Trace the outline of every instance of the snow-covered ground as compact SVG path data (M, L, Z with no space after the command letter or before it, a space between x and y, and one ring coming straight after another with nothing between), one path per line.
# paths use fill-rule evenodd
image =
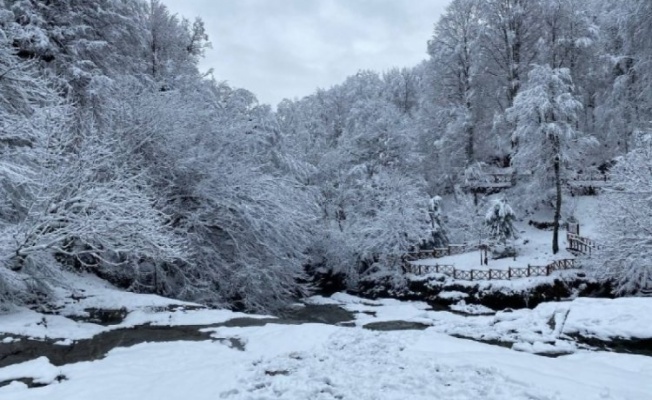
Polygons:
M552 238L552 231L538 229L527 223L531 219L543 221L549 219L548 212L540 212L533 215L528 216L515 223L519 237L514 241L518 254L516 258L489 259L488 265L483 265L480 251L476 251L433 259L426 259L412 262L417 265L452 265L459 270L482 269L494 269L523 268L529 265L538 266L545 266L555 260L564 259L575 259L574 255L566 250L568 246L566 238L566 231L560 231L560 251L553 255L551 246ZM572 214L580 221L581 235L591 238L597 237L598 229L595 216L598 211L598 198L595 196L567 197L567 213Z
M88 275L80 277L73 274L67 274L70 285L67 289L55 288L57 300L52 303L50 308L57 311L55 315L50 311L42 313L22 307L16 307L9 313L0 315L0 335L14 335L40 339L82 340L90 338L104 332L147 324L156 325L203 325L222 322L236 317L267 318L272 317L237 313L224 310L210 310L197 304L174 300L154 295L148 295L125 292L116 289L109 284L94 276ZM88 316L88 310L92 308L110 310L124 309L127 314L122 322L106 326L78 321L76 317Z
M426 259L412 262L418 265L453 265L457 269L461 270L480 269L492 269L523 268L529 265L542 266L549 265L553 260L575 258L573 254L569 253L566 249L567 245L565 235L565 231L560 232L560 252L554 255L552 253L551 246L552 232L537 229L524 223L517 223L516 225L519 230L520 239L515 240L515 244L518 250L518 254L516 258L489 259L488 265L481 265L481 255L480 251L475 251L451 256L447 256L435 259Z
M28 389L26 385L17 381L0 388L0 399L22 400L185 399L315 399L368 400L375 399L524 399L532 400L597 399L647 400L652 392L652 357L586 351L568 346L575 354L554 359L453 337L447 334L484 334L502 340L511 335L521 350L537 351L526 345L544 347L550 341L574 331L590 332L601 337L652 335L652 306L649 299L597 300L583 299L565 303L548 303L535 309L470 317L430 310L426 303L389 300L370 301L338 293L331 298L313 297L311 302L321 304L337 304L357 313L354 327L314 324L292 325L272 324L256 327L213 327L204 329L217 339L232 338L242 344L243 349L231 345L228 340L139 344L131 347L113 349L102 359L54 367L45 357L0 369L0 382L20 378L30 378L46 387ZM203 309L155 296L126 294L92 282L84 287L87 298L59 304L68 312L78 312L90 302L98 306L126 307L130 313L120 326L149 322L161 325L210 324L244 316L230 311ZM0 333L74 340L116 327L102 327L86 322L74 322L62 316L42 315L32 311L20 310L0 317ZM431 327L422 331L375 332L360 327L368 323L394 320L421 322ZM46 325L34 323L42 318L48 318ZM550 326L551 316L556 324Z
M29 373L43 383L51 382L59 375L65 375L67 379L42 388L28 389L20 382L0 389L0 398L16 400L61 399L71 400L136 399L294 399L298 400L319 399L363 400L370 399L504 399L516 400L609 399L646 400L652 392L652 359L647 357L602 353L584 353L552 359L450 337L433 331L372 332L361 329L309 324L298 326L274 325L254 328L218 328L215 333L220 336L236 336L246 344L244 352L212 341L146 344L112 350L104 360L54 367L43 358L0 370L0 380Z
M344 294L336 294L329 298L315 296L309 300L317 304L336 304L348 310L356 313L356 326L363 326L374 322L401 321L415 322L430 326L430 331L490 342L502 343L519 351L543 354L573 353L588 347L577 343L576 337L594 338L606 341L617 339L652 339L652 298L635 298L601 299L579 298L573 301L544 303L531 310L529 309L495 312L485 307L464 305L463 301L452 307L452 311L462 311L469 314L479 314L469 316L451 312L434 311L424 302L403 302L391 299L371 301Z

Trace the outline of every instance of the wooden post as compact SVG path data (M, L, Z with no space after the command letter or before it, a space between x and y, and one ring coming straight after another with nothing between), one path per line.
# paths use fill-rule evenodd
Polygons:
M483 261L482 246L480 240L479 241L478 247L480 255L480 259L481 265L483 265Z
M511 281L512 274L511 271L511 267L508 267L508 277Z
M472 282L474 279L474 270L472 269L470 274Z
M530 264L528 264L527 269L527 276L530 277L531 275L531 271Z

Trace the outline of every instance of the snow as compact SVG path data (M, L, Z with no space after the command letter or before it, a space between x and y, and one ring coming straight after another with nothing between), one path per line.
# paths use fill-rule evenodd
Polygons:
M110 284L91 274L78 275L70 273L62 273L69 284L68 288L56 289L58 301L53 302L54 307L62 314L71 315L83 314L83 309L88 308L116 309L125 308L129 311L144 308L152 308L173 306L191 306L202 307L197 304L170 299L155 295L145 295L117 290Z
M494 314L495 311L487 307L481 305L473 304L466 304L465 300L460 300L459 302L450 306L450 309L453 311L469 315L473 315Z
M360 329L309 324L300 326L274 325L253 328L218 328L221 335L233 334L246 340L246 351L239 351L217 342L149 343L111 351L105 359L55 368L42 359L19 365L2 376L16 375L21 368L27 368L41 381L52 381L59 372L68 379L42 388L28 389L23 385L15 384L0 388L0 397L15 400L63 399L70 400L192 399L196 400L233 399L334 399L353 400L414 399L454 399L567 400L575 399L646 400L652 391L652 359L618 354L580 355L550 359L451 337L430 331L372 332Z
M37 339L63 339L60 344L68 343L64 340L74 340L88 339L103 332L147 324L168 326L189 325L204 325L224 322L230 319L242 317L255 318L274 318L270 316L236 313L225 310L211 310L197 304L174 300L155 295L131 293L118 290L95 277L88 275L80 276L69 274L69 289L57 289L58 300L53 301L53 307L60 315L43 314L24 307L15 307L11 313L0 315L0 334L22 336ZM91 308L112 310L123 309L129 313L122 322L107 326L74 320L70 317L88 316L86 310Z
M442 299L449 300L460 300L465 298L468 297L468 294L463 292L457 291L442 291L436 296Z
M335 295L328 299L317 297L310 298L312 302L319 303L337 304L346 309L355 313L357 327L374 322L400 321L417 322L431 326L430 330L451 335L485 341L493 341L511 345L514 350L536 353L572 353L588 346L578 344L572 336L595 337L605 340L616 338L634 338L643 339L652 337L652 298L593 299L589 298L579 298L572 301L543 303L533 309L512 310L495 312L485 307L474 305L467 305L462 301L457 305L451 306L451 310L473 315L465 316L452 313L432 310L425 302L403 302L387 299L378 300L373 303L348 295Z
M8 366L0 369L0 382L3 382L15 379L28 378L32 378L36 384L49 384L55 381L60 374L60 368L54 367L46 357L39 357L39 358L29 361ZM2 392L0 388L0 395Z
M98 324L81 323L65 317L56 315L45 315L25 308L21 308L16 311L6 315L0 315L0 334L18 335L33 338L45 339L46 338L66 338L76 340L84 339L92 337L109 329Z
M412 262L413 264L422 265L453 265L457 269L461 270L482 269L500 269L505 270L510 267L515 268L523 268L529 265L538 266L545 266L558 259L573 259L576 257L566 250L566 243L565 232L561 232L560 237L560 252L553 256L551 246L552 232L540 230L521 222L514 223L519 236L515 242L518 253L516 258L506 258L495 260L490 258L487 265L481 265L481 255L480 251L475 251L433 259L426 259Z
M475 251L433 259L426 259L411 262L418 265L452 265L459 270L484 269L505 270L509 268L523 268L529 265L536 266L545 266L555 260L564 259L576 259L574 255L566 250L567 246L565 231L560 231L560 250L557 254L553 254L551 249L552 231L541 230L527 224L527 220L535 217L529 215L514 224L519 237L514 241L519 255L515 258L506 258L495 260L490 258L488 265L482 265L480 251ZM580 224L580 232L583 237L598 238L598 228L595 216L599 212L598 198L594 196L568 197L566 214L575 216ZM539 217L549 218L548 213L538 213ZM555 272L554 276L559 276L560 272Z
M633 298L599 299L578 298L572 302L572 307L565 325L564 333L573 334L579 333L583 336L607 340L615 338L652 338L652 298Z
M652 337L652 299L578 299L571 302L544 303L534 309L496 312L460 302L451 308L492 314L466 316L434 310L426 303L385 299L369 300L339 293L327 298L315 295L308 303L338 305L355 313L355 327L308 324L297 325L271 324L255 327L203 327L214 339L198 342L146 343L111 350L103 359L55 367L44 357L0 369L0 382L27 377L47 386L29 389L25 384L16 381L0 388L0 399L23 400L86 400L213 399L361 400L418 399L603 400L649 400L652 389L652 357L587 351L567 336L575 331L602 337ZM131 310L120 326L148 323L160 325L209 325L245 315L229 311L196 308L186 304L171 310L163 298L87 287L86 293L95 305L105 304ZM21 308L12 314L0 316L0 330L8 334L59 338L62 345L113 327L104 327L85 322L75 322L63 316L41 314ZM368 323L395 320L424 323L430 327L422 331L377 332L361 328ZM84 310L86 299L65 305L68 312ZM512 349L451 336L508 343ZM572 354L555 358L543 357L529 353ZM3 342L15 339L9 335Z

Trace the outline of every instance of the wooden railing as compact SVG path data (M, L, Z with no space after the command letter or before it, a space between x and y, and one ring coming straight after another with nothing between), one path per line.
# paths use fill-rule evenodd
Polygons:
M577 174L572 178L571 177L570 181L578 181L599 182L606 182L610 181L610 174L606 173L602 173L597 171L588 172Z
M501 172L503 173L486 173L472 179L469 179L465 186L469 188L474 188L478 189L485 188L507 188L512 187L515 182L515 179L530 176L527 174L517 174ZM602 173L595 171L597 172L588 172L577 174L571 178L563 180L566 185L577 187L590 186L601 186L610 181L610 175L606 173Z
M478 246L477 245L461 244L451 244L446 247L442 248L438 248L427 250L422 250L414 252L409 252L404 254L403 259L405 261L415 261L424 259L435 258L439 258L452 255L456 255L464 253L471 251L477 250Z
M510 267L507 269L475 269L467 270L457 269L452 265L425 265L413 264L408 261L403 262L403 272L418 275L423 275L431 273L440 273L456 279L472 281L475 280L508 280L518 278L548 276L556 271L576 269L575 259L561 259L553 262L545 266L535 266L529 265L526 267Z
M575 251L584 254L591 254L592 250L596 248L596 245L594 241L588 238L580 236L576 234L568 232L567 234L568 250Z
M513 185L513 181L514 175L511 173L486 173L474 178L468 180L466 186L470 188L508 188Z

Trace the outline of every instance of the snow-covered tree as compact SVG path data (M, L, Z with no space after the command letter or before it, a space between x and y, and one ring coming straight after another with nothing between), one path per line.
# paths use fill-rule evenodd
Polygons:
M453 201L448 205L446 214L448 235L451 243L478 243L484 240L488 234L488 228L484 221L486 205L486 199L476 194L471 194L458 190L455 194Z
M159 0L149 0L146 8L145 21L147 33L146 40L147 73L165 90L178 86L177 81L196 73L196 66L205 49L210 46L203 22L199 17L191 24L187 19L181 19L176 15L171 13L169 9Z
M430 199L428 206L428 214L430 221L431 237L434 247L439 248L446 247L449 243L447 231L444 221L443 210L442 208L443 204L443 199L439 196L435 196Z
M487 211L485 218L485 223L489 229L490 238L499 244L506 245L511 240L516 239L516 233L514 225L515 217L514 211L505 198L502 199L494 200Z
M649 260L652 255L652 231L650 227L652 219L652 136L648 134L641 136L636 147L628 154L620 158L611 172L612 185L600 195L598 209L600 232L598 248L587 262L592 266L597 276L612 282L614 293L618 295L652 295L652 265Z
M568 171L580 161L579 157L584 146L590 143L575 129L581 104L574 96L572 80L569 69L555 69L543 64L543 66L537 66L530 72L528 81L525 87L517 96L512 107L507 110L507 117L517 126L513 135L519 145L513 160L515 166L520 173L531 172L529 193L530 199L547 200L550 188L554 188L554 211L552 249L554 254L559 251L558 234L561 217L562 197L562 180L568 175Z
M537 46L541 31L541 27L539 18L540 12L539 8L541 2L526 0L487 0L479 2L481 7L480 13L484 22L483 37L482 44L489 58L487 65L492 75L501 81L501 90L504 94L500 100L504 109L512 106L524 82L531 64L536 61L538 53Z
M477 105L477 96L481 94L478 88L479 81L478 76L480 62L482 55L479 43L481 29L480 18L480 2L476 0L455 0L448 6L446 14L442 17L436 25L433 37L428 43L428 52L431 57L432 68L436 69L435 83L438 90L437 97L441 105L451 117L447 129L448 135L462 138L460 145L464 148L465 164L469 165L475 161L477 121L478 115L475 109Z

